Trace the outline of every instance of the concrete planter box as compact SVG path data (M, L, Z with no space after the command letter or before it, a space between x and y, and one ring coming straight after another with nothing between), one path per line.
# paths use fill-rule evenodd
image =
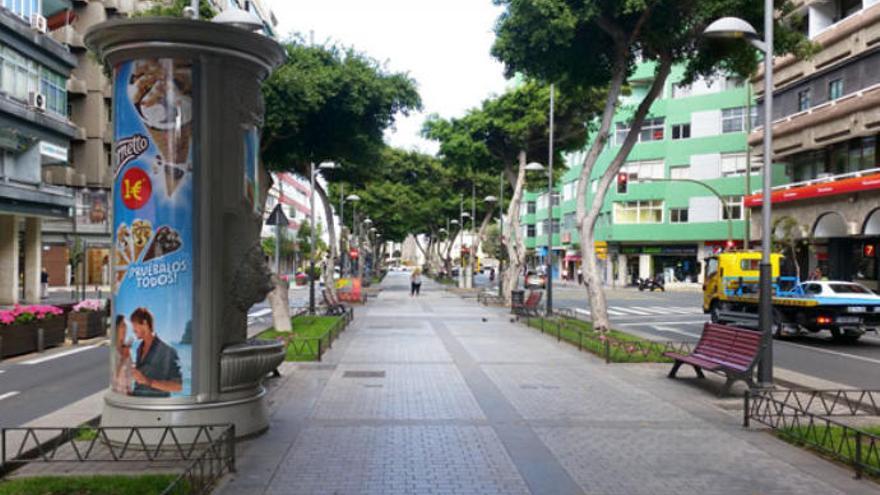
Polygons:
M107 313L106 311L80 311L76 312L69 312L67 315L67 324L68 332L72 332L74 327L74 322L76 324L78 339L88 339L107 335L107 328L105 324Z
M44 348L54 347L63 344L65 340L66 318L63 314L46 319L18 325L0 326L0 338L2 342L0 346L0 357L6 357L38 351L38 328L44 328Z

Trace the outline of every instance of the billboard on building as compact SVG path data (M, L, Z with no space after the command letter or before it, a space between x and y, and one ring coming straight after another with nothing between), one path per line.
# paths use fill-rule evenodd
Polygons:
M111 380L113 391L129 395L148 397L170 397L190 394L192 366L191 330L193 310L193 189L191 148L193 103L192 84L192 61L168 58L130 60L115 68L114 120L115 124L115 159L113 201L113 307L114 362Z

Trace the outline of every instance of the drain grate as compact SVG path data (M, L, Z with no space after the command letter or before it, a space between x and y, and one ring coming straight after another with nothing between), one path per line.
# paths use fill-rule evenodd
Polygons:
M312 364L302 365L302 364L297 366L298 369L311 370L335 370L338 366L334 364Z
M385 371L359 371L352 370L348 371L344 371L343 378L385 378Z

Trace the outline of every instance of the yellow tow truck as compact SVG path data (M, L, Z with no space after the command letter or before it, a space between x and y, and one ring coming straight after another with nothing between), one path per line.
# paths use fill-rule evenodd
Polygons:
M795 277L780 276L781 254L775 253L771 255L772 284L773 332L776 337L791 336L828 330L836 340L855 341L868 330L876 331L880 324L880 297L860 285L849 282L815 281L802 282ZM751 328L758 327L759 267L763 255L757 251L734 251L721 253L706 260L703 290L703 312L710 314L712 322L733 324Z

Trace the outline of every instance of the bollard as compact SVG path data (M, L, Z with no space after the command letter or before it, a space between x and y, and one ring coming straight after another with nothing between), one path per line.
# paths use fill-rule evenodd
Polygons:
M45 348L45 335L44 329L41 327L37 329L37 352L40 353L44 352Z
M748 428L750 419L750 390L746 390L744 393L744 403L743 426L744 428Z
M317 356L319 363L322 359L322 339L319 338L318 341Z
M605 355L606 364L610 364L610 342L606 334L606 337L604 341Z
M77 322L72 322L72 323L69 328L70 332L70 338L72 345L78 345L78 331L79 323Z
M234 423L230 425L230 433L228 437L227 448L228 449L229 463L228 468L230 473L234 473L237 472L236 463L235 440L235 425Z

